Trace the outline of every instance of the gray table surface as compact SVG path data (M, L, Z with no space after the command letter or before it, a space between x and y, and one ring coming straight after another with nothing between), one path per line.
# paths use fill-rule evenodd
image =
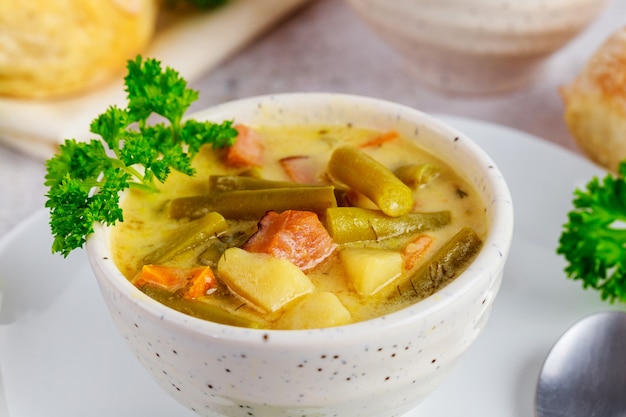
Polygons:
M414 107L424 111L464 116L506 125L528 132L576 152L577 148L568 133L562 120L562 105L557 92L559 86L573 79L585 61L609 34L626 23L626 0L613 0L595 23L572 42L549 59L539 79L533 84L521 90L498 96L474 97L457 97L430 90L417 83L405 59L378 37L342 0L314 0L279 24L218 67L209 72L191 86L200 90L200 99L192 107L193 111L227 100L262 94L299 91L328 91L366 95L394 101ZM0 145L0 239L30 215L43 207L46 189L43 185L45 170L44 162Z

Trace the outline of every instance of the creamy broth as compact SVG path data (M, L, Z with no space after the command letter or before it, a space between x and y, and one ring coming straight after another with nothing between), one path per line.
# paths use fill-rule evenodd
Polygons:
M358 294L346 274L341 252L350 248L369 248L400 252L419 234L427 234L433 241L420 259L426 262L463 227L469 226L484 240L487 225L484 205L479 196L469 184L439 159L419 147L417 143L400 136L376 146L361 147L362 151L393 171L406 164L429 164L437 168L438 175L427 184L413 189L414 212L450 211L450 222L441 228L383 239L337 244L332 254L314 267L304 272L315 288L307 294L297 297L275 311L264 309L234 291L222 282L215 265L203 258L209 246L217 239L227 240L239 247L245 239L257 230L258 220L227 220L230 238L215 237L169 259L164 263L184 267L210 265L217 276L218 286L212 293L189 302L179 300L176 293L171 294L143 287L144 291L163 302L188 314L237 325L270 328L321 327L365 320L393 312L430 294L433 288L423 294L399 295L397 289L420 265L409 271L403 269L401 275L369 295ZM129 280L135 281L147 257L167 241L176 230L188 223L190 219L172 219L169 214L169 203L176 198L209 193L209 175L258 175L266 180L291 181L280 162L283 158L307 156L307 167L321 183L331 183L327 171L328 161L333 151L341 146L349 145L357 147L384 133L345 125L341 126L320 126L254 127L263 144L263 166L255 168L229 167L224 164L224 151L204 147L194 161L197 174L191 178L174 172L161 188L161 193L149 194L130 190L123 201L124 221L115 226L113 245L116 264ZM335 321L316 322L314 317L292 318L294 309L305 296L329 292L334 294L349 315ZM373 203L352 193L351 203L374 209ZM319 310L303 310L303 315L320 315ZM240 230L243 237L232 239L232 230ZM216 309L223 309L225 314L212 315ZM339 190L342 184L334 184Z

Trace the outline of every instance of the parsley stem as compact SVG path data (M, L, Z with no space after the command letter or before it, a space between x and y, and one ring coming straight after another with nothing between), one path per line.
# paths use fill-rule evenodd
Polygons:
M152 183L153 184L147 184L142 182L138 182L132 181L128 183L130 188L147 192L152 193L158 192L158 190L156 186Z
M122 169L133 177L143 182L144 184L144 174L141 173L136 169L132 166L128 166L124 165L123 164Z
M136 179L136 181L129 181L129 186L134 189L140 190L151 193L154 193L159 191L155 184L153 180L147 180L144 174L131 165L127 165L118 159L112 158L112 162L114 166L118 167L128 174L132 177Z

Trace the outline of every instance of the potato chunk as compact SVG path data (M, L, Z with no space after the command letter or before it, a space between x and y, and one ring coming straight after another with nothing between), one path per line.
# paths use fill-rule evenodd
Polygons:
M340 259L345 270L347 276L356 292L362 296L371 296L402 273L402 257L399 252L385 249L363 248L346 248L340 252Z
M251 253L239 248L234 247L226 250L218 262L217 270L219 278L223 280L233 292L263 310L270 312L276 312L287 303L314 290L314 285L306 275L295 265L289 261L276 258L270 255L262 253Z
M289 308L277 322L277 328L286 329L306 329L332 327L347 324L351 321L351 314L341 302L335 294L330 292L316 292L307 295L300 300L291 308Z

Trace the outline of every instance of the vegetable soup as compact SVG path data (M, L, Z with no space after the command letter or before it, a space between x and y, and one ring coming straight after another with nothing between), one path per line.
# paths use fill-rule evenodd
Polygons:
M461 273L476 255L488 230L485 208L476 191L449 166L395 131L379 132L348 125L267 127L238 125L238 138L231 148L215 150L206 145L192 162L198 173L192 177L173 172L157 194L130 190L123 201L124 221L115 226L113 243L115 262L127 278L149 296L181 312L220 323L254 328L297 329L329 327L370 319L399 310L434 293Z

